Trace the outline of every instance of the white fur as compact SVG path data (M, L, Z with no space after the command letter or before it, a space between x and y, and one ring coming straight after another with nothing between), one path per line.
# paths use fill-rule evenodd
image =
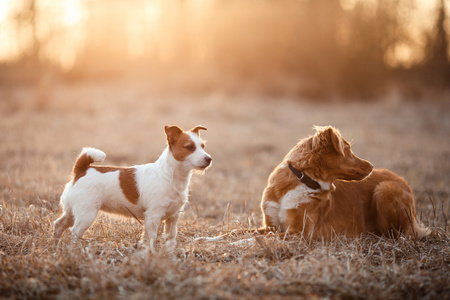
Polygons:
M303 184L299 184L296 188L289 191L285 194L281 200L280 209L278 215L280 227L284 225L287 217L287 210L292 209L297 209L299 205L309 203L312 201L309 196L310 193L315 191ZM267 214L267 211L264 212Z
M196 151L186 158L185 165L190 166L194 169L196 169L204 163L205 159L205 157L211 157L205 151L202 147L202 141L198 135L192 132L187 132L190 137L192 141L194 141L196 147Z
M94 148L88 147L84 147L81 152L80 155L86 154L91 157L94 161L95 162L102 162L105 160L106 156L106 154L102 151Z
M101 173L90 167L85 175L74 184L72 179L66 186L61 198L61 203L64 209L64 213L55 223L55 237L59 238L65 229L72 226L71 231L75 239L81 238L84 232L95 220L99 210L131 216L130 211L137 217L145 221L145 230L150 242L150 250L154 253L154 241L157 235L157 229L161 221L165 220L165 232L169 240L174 240L177 234L177 222L181 211L188 198L188 187L193 169L205 169L205 158L211 158L201 146L201 140L197 135L189 133L196 146L196 150L183 161L177 161L167 146L156 162L143 165L133 166L136 170L135 178L140 196L136 204L131 203L122 192L119 181L119 171ZM81 152L91 156L96 162L103 161L105 155L102 151L91 148L84 148Z
M316 180L319 184L321 186L321 190L324 191L329 191L331 189L332 183L328 182L324 182L319 180Z
M281 204L277 213L278 213L275 217L275 208L270 210L266 209L265 214L277 221L273 223L275 223L282 227L285 223L287 216L287 210L292 209L298 209L299 205L309 203L312 201L309 196L310 193L316 192L316 190L310 188L304 184L299 184L296 188L289 191L285 194L281 200ZM319 184L322 190L326 191L331 189L331 183L318 180L316 180ZM277 202L267 201L266 203L275 203Z

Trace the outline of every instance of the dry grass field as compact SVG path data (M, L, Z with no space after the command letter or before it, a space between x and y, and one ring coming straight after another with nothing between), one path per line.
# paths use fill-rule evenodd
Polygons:
M36 92L28 87L0 88L0 299L68 299L237 299L241 298L286 299L450 299L450 103L448 98L425 101L401 101L394 95L377 102L317 102L228 94L218 92L199 96L174 95L161 97L145 83L119 82L114 83L59 85ZM378 167L388 168L405 177L414 189L420 221L434 230L434 234L422 242L401 238L396 240L368 235L357 239L336 238L330 242L283 239L269 235L259 237L254 245L229 245L252 235L232 236L215 243L193 240L198 237L218 235L237 228L253 228L261 225L260 198L270 172L298 140L313 133L312 126L329 124L338 127L346 139L353 140L355 153ZM52 237L52 224L59 214L59 197L78 153L83 146L97 147L107 154L105 164L130 165L154 161L165 147L164 124L176 124L187 129L199 124L209 127L202 135L207 141L207 151L213 156L213 166L203 174L192 177L190 201L179 221L178 247L171 253L158 246L160 254L152 256L135 248L143 228L136 219L101 214L80 243L73 243L67 232L59 242Z

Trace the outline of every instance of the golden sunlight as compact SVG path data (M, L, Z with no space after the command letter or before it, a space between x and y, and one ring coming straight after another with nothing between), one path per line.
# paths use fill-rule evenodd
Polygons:
M81 20L82 15L81 11L80 0L66 0L64 4L65 8L64 15L64 20L65 24L70 26L79 23Z
M0 0L0 22L1 22L6 19L8 15L8 11L9 3L13 1L11 0Z
M306 45L313 45L320 37L328 41L332 35L324 31L318 36L311 36L305 29L307 9L314 7L309 1L251 2L227 1L219 2L195 0L181 2L168 0L138 1L117 0L111 1L55 0L32 0L26 1L0 0L0 61L5 62L33 55L41 60L50 62L68 72L79 64L93 62L115 67L133 62L144 62L176 65L180 63L197 65L228 64L219 58L226 52L230 62L239 62L238 69L259 59L267 66L272 63L274 69L288 59L285 54L300 50L296 55L302 59L316 51L306 50ZM438 0L414 0L400 2L391 8L398 10L396 17L405 25L401 28L408 34L409 41L400 40L390 44L385 57L385 64L391 67L410 66L420 61L424 54L428 33L434 24ZM381 5L388 5L380 0L340 0L338 7L345 12L344 18L338 16L334 6L328 3L318 5L324 13L336 18L334 36L342 47L346 47L353 41L349 15L359 13L362 18L373 19ZM258 35L262 23L266 27L264 36ZM265 49L265 51L253 51L256 49Z
M340 0L340 4L342 8L342 9L347 10L353 10L357 2L357 0Z

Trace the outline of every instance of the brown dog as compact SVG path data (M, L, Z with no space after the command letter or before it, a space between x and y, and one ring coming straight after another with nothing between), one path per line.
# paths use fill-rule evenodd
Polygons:
M316 134L300 141L286 156L270 175L267 186L263 194L261 206L264 217L264 228L257 231L270 231L286 232L290 234L301 234L308 238L319 238L330 239L334 234L356 237L365 232L381 235L398 236L399 233L413 237L421 237L427 234L427 229L420 226L417 221L414 196L411 189L403 178L385 169L374 169L370 163L355 156L352 152L350 144L342 137L337 129L329 127L316 127Z

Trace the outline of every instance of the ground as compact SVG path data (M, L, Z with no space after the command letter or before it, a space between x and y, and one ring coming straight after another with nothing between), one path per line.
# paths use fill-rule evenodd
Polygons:
M397 299L401 298L450 299L450 225L449 221L450 193L450 102L443 96L417 101L400 100L395 93L380 100L350 102L339 100L317 102L299 99L224 93L219 91L198 95L173 94L159 97L146 83L114 82L64 84L58 83L43 91L25 86L1 87L0 95L0 298L156 298L234 299L239 298L346 298ZM239 228L254 228L261 225L260 198L270 172L300 139L314 133L312 125L332 125L339 128L345 138L352 141L355 154L370 161L376 168L388 168L404 177L415 191L419 220L435 232L428 239L417 241L402 237L397 240L369 235L356 239L337 237L330 242L283 239L271 235L258 237L255 244L230 245L234 242L252 235L233 235L215 243L194 240L198 237L218 235ZM196 125L205 125L209 130L201 133L207 141L206 149L213 158L213 165L203 174L194 174L191 186L190 199L179 222L178 244L174 252L167 251L158 243L159 253L152 256L135 248L143 229L136 219L101 214L80 243L73 243L67 232L60 241L52 238L52 223L60 215L59 198L77 155L84 145L99 148L108 155L104 164L129 165L153 162L166 146L163 128L166 124L189 129Z

